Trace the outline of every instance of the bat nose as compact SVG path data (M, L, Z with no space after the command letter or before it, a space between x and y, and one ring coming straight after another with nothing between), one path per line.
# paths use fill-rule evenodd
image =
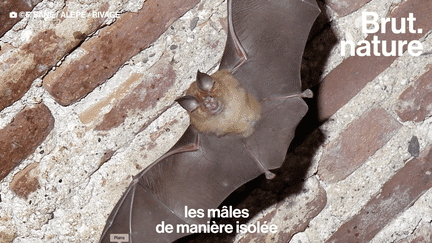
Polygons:
M221 102L217 99L211 96L209 96L204 99L203 103L207 110L212 114L217 114L221 112L222 111L222 107Z

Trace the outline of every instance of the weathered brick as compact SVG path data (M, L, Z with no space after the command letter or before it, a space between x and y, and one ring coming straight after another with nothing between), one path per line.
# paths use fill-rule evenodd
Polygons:
M432 242L432 225L429 223L422 223L416 228L412 235L411 235L405 239L399 241L396 243L421 243Z
M24 168L23 170L16 173L11 183L10 184L10 188L20 197L27 199L27 198L30 193L35 191L40 188L40 185L38 179L38 172L37 167L40 163L32 163Z
M39 33L31 39L31 41L15 50L14 54L1 63L0 74L0 111L22 97L29 88L34 79L44 74L61 59L64 55L68 53L86 37L90 33L96 30L102 23L104 19L91 18L81 19L84 23L76 24L81 28L65 30L70 24L71 19L62 20L54 29L49 29ZM100 9L106 9L105 5Z
M338 66L329 73L319 85L319 90L317 94L320 120L326 120L344 105L362 89L365 85L371 81L378 75L391 65L391 63L398 57L388 57L371 55L363 57L353 56L347 58ZM387 24L386 34L380 32L376 34L379 40L387 40L388 43L393 40L407 40L408 42L420 38L432 28L432 4L426 0L411 0L400 5L389 17L398 19L407 18L410 13L414 13L415 21L415 28L422 28L422 33L414 33L394 34L390 29L390 24ZM371 41L374 35L369 35L367 40Z
M116 92L91 107L79 115L80 119L83 123L88 123L92 121L97 120L101 110L111 103L115 103L112 109L104 115L101 122L96 126L95 130L108 130L118 126L124 122L126 118L135 112L139 112L155 106L159 99L164 96L167 91L172 87L176 78L176 74L172 67L166 59L161 60L151 68L151 75L145 77L141 74L134 74L129 77L130 81L126 81L124 86L120 87ZM136 83L136 81L140 83L129 93L125 95L132 83Z
M409 87L400 95L396 109L396 112L402 121L410 121L421 122L431 113L432 109L432 68L420 77Z
M80 121L85 124L88 124L99 120L100 116L101 116L102 110L106 110L111 104L116 104L126 97L133 88L133 86L137 86L136 82L142 82L143 78L143 74L137 73L132 73L129 78L119 85L117 89L100 101L90 107L83 112L79 114Z
M368 2L371 0L329 0L325 2L332 8L332 9L338 13L340 17L348 14L357 10L363 6Z
M305 230L311 220L322 211L327 202L326 192L319 184L318 180L311 178L312 182L307 183L301 191L297 192L298 188L294 187L289 188L281 194L290 195L280 202L279 202L274 210L263 218L254 223L256 226L259 221L261 226L267 222L267 225L277 225L277 233L252 233L248 234L243 238L236 242L240 243L259 242L288 242L294 234Z
M2 179L24 159L33 152L40 143L45 140L46 137L52 129L54 125L54 119L49 109L43 104L38 104L31 108L27 107L17 114L12 122L2 129L0 131L0 180Z
M345 178L359 167L372 155L393 137L402 125L393 118L383 109L379 107L375 107L353 122L342 132L340 136L325 146L325 149L319 163L318 172L322 180L329 182L336 182Z
M18 16L17 18L10 18L9 15L11 12L15 12L18 14L22 11L30 11L34 6L38 4L42 0L34 0L30 1L20 0L15 0L13 1L1 1L0 4L0 37L4 35L8 30L12 28L14 24L15 24L22 19Z
M178 240L179 243L215 243L236 242L240 243L251 242L288 242L295 233L302 231L306 228L311 220L322 211L327 202L327 196L325 191L321 186L316 178L311 178L305 182L285 189L281 191L268 191L261 187L254 190L251 194L248 189L244 187L232 194L222 205L230 205L234 204L246 194L250 195L246 199L236 206L237 209L249 209L249 218L232 218L219 220L215 219L219 224L231 224L234 228L234 232L230 234L225 233L217 234L209 234L205 233L194 235ZM266 220L268 225L277 225L277 233L249 233L242 235L236 240L233 239L236 237L235 228L237 224L252 224L257 225L259 220L261 226ZM251 219L275 203L276 206L267 211L265 216L258 220ZM251 186L254 185L261 180L255 180ZM283 181L283 178L278 179Z
M13 240L19 235L14 231L12 231L8 230L4 232L0 231L0 239L2 239L1 243L9 243L13 242Z
M410 161L401 169L387 182L383 186L381 192L370 200L359 213L350 220L342 225L331 237L327 242L368 242L389 222L412 205L425 191L432 187L432 147L429 147L417 158ZM425 243L430 241L421 241Z
M81 47L87 54L72 62L61 66L49 74L44 79L44 85L47 90L55 99L60 105L68 105L78 100L87 94L114 74L123 63L147 47L153 42L176 20L188 10L197 4L199 0L189 0L185 1L175 0L161 0L157 1L146 1L140 11L136 13L127 13L123 15L112 25L103 29L97 37L83 43Z

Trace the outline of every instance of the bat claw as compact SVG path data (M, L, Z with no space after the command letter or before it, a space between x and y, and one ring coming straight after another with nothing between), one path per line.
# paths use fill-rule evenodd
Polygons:
M275 174L269 171L266 171L265 173L266 179L270 180L274 178L275 176Z
M313 92L309 89L307 89L301 93L300 96L303 98L313 98Z

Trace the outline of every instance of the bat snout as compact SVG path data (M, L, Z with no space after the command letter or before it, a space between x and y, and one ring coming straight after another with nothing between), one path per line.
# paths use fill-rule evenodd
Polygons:
M209 96L205 98L203 102L204 106L205 106L209 113L213 115L218 114L222 111L223 107L222 103L217 99L211 96Z

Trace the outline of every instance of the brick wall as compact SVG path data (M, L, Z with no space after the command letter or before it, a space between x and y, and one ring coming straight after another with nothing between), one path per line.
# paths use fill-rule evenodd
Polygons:
M169 149L188 126L188 116L174 101L193 81L197 70L211 72L215 70L224 48L226 35L226 3L222 1L167 1L163 0L97 1L30 1L1 2L0 77L0 242L96 242L113 207L134 176ZM269 223L278 225L277 234L201 235L189 236L185 242L432 242L432 122L431 118L432 42L430 31L432 27L432 3L427 0L378 0L364 1L330 0L318 2L323 11L313 28L305 51L302 73L304 86L314 90L315 98L308 100L309 112L300 125L283 167L276 171L277 177L269 182L260 177L236 192L227 202L250 210L251 218L241 223ZM361 15L363 11L374 11L381 17L406 18L410 12L416 17L415 28L422 28L423 33L396 35L388 32L376 34L380 40L420 40L424 48L423 55L416 57L407 54L395 57L340 56L340 40L372 40L361 31ZM116 12L120 16L71 18L64 14L75 12ZM10 19L9 12L31 11L26 18ZM60 17L45 19L37 16L44 11L55 13Z

